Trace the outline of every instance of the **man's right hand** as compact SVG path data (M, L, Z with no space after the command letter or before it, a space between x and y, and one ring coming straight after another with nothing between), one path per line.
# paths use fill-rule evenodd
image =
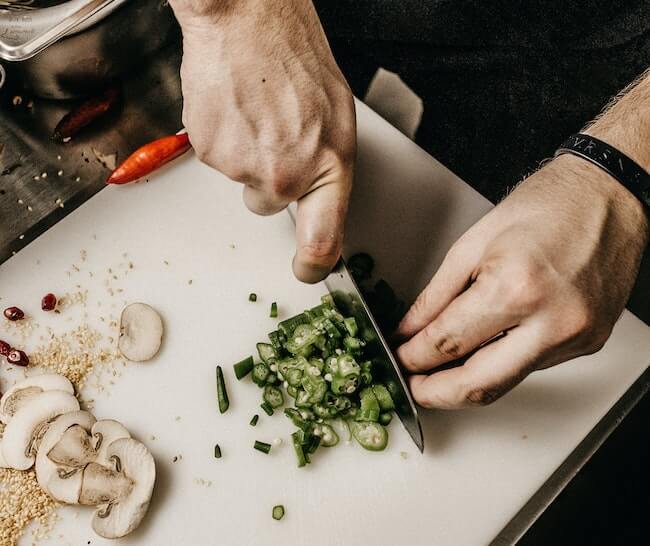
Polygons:
M317 282L327 275L340 255L352 178L356 144L355 110L352 94L332 55L311 0L170 0L183 31L184 53L181 72L184 101L183 121L198 157L204 162L244 185L244 200L248 208L257 214L274 214L292 201L298 200L297 245L293 268L297 278L306 282Z

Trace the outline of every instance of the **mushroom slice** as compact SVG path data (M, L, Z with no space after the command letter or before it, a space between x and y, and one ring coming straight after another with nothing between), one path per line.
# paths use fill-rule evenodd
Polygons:
M87 506L97 506L101 507L98 513L101 514L108 512L114 503L129 497L133 490L134 486L133 481L124 474L106 466L94 462L89 464L83 469L82 482L78 503Z
M121 315L120 324L120 335L118 343L118 348L121 354L130 361L140 362L152 359L158 352L162 343L163 325L160 315L149 305L142 303L133 303L124 308Z
M48 458L57 464L72 467L82 467L95 459L95 452L91 444L90 437L87 431L82 427L77 425L73 425L64 432L60 440L47 454Z
M115 420L105 419L96 422L92 428L91 433L94 443L94 448L96 452L96 461L100 464L108 465L109 462L107 454L108 448L112 442L122 438L130 438L131 436L128 430L122 424Z
M92 521L92 526L96 533L105 538L120 538L130 533L139 525L146 513L150 502L156 475L155 465L152 455L144 445L134 439L119 439L109 445L107 453L108 459L114 463L114 471L127 478L132 482L132 486L126 495L117 496L100 508L95 514Z
M73 385L65 376L58 374L43 374L28 377L12 386L0 399L0 421L4 423L8 423L16 412L27 403L32 398L43 391L54 390L66 391L73 395L74 391Z
M35 457L33 451L33 438L43 424L64 413L79 410L79 404L75 396L68 392L57 390L51 390L37 394L25 405L17 411L5 429L4 435L0 446L7 466L19 470L28 470L34 463Z
M90 444L88 433L95 422L93 415L85 411L73 411L59 416L52 422L42 439L36 458L36 475L40 486L56 500L64 503L77 504L81 490L83 466L74 466L58 464L47 455L62 441L70 441L71 435L65 435L70 429L79 428L86 433L88 447ZM93 457L94 451L90 446L90 452L86 454Z

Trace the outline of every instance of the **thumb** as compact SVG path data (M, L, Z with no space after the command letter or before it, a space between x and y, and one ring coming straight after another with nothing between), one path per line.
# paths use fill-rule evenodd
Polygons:
M330 174L327 178L320 181L317 187L299 199L296 220L296 252L293 262L294 274L298 280L308 283L316 283L325 278L334 267L340 256L343 242L345 218L348 208L352 179L352 168Z

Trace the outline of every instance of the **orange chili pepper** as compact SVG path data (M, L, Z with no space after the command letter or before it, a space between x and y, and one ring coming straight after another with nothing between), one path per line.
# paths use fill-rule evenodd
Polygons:
M192 147L187 133L183 133L175 135L164 137L144 145L127 158L110 176L105 183L110 184L125 184L139 179L153 172L165 164L182 155Z

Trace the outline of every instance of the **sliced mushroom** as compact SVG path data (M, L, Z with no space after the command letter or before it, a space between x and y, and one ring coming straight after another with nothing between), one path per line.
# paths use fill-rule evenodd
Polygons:
M48 390L34 396L16 412L6 427L2 441L0 445L7 466L19 470L27 470L34 464L35 456L32 444L35 436L43 424L64 413L79 410L79 404L75 396L68 392L57 390Z
M43 391L54 390L66 391L73 395L74 391L73 385L67 378L59 374L43 374L28 377L12 387L4 394L0 400L0 420L4 423L8 423L16 412L32 398Z
M95 459L95 452L91 444L90 437L87 431L82 427L78 425L74 425L67 429L63 434L60 440L47 454L48 458L57 464L72 467L82 467Z
M131 532L139 525L146 513L150 502L156 475L155 464L152 456L144 445L132 439L118 439L108 446L107 457L115 464L113 472L118 473L133 483L126 496L122 493L106 503L96 512L93 518L92 525L96 533L105 538L120 538Z
M120 322L120 335L118 343L118 348L121 354L130 361L140 362L152 359L158 352L162 343L163 325L160 315L149 305L142 303L134 303L127 306L122 312Z
M86 443L90 445L88 434L95 421L94 417L86 411L73 411L59 416L51 424L42 439L36 459L36 475L40 486L56 500L64 503L73 504L78 503L81 490L83 467L88 461L87 457L94 457L94 451L91 446L90 452L85 452L83 465L74 466L58 464L48 456L53 448L58 447L61 441L65 442L71 439L65 434L72 428L80 428L87 436Z
M82 505L91 506L98 506L105 508L128 497L131 493L134 487L134 482L124 474L112 468L94 462L87 465L83 471L82 478L82 484L78 503Z
M91 433L94 443L94 448L96 451L96 462L107 465L109 462L107 454L108 448L112 442L122 438L130 438L131 436L128 430L120 423L114 420L106 419L97 421L92 428Z

